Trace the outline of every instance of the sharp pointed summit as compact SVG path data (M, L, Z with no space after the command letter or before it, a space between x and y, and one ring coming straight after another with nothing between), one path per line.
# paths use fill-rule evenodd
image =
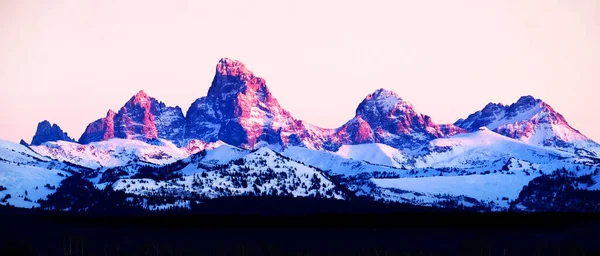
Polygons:
M270 92L263 78L255 76L241 61L223 58L217 63L215 75L207 96L197 99L190 107L186 115L186 140L197 139L212 142L220 140L232 145L247 148L255 148L263 144L272 144L284 146L291 145L301 145L313 148L320 148L323 141L310 139L319 136L309 129L300 121L293 118L289 112L282 108Z
M131 101L135 104L147 104L150 100L151 98L147 95L145 91L141 90L133 97L132 97Z
M265 97L270 97L270 93L263 78L258 77L246 67L246 65L239 61L226 58L222 58L217 64L214 78L208 92L207 97L222 97L231 94L236 94L241 92L245 94L250 93L258 93Z

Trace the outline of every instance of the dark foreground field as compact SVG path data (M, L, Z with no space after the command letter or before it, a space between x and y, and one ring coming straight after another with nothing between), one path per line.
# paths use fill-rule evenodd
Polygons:
M0 218L0 255L598 255L600 251L598 240L599 218L594 214L515 214L511 213L485 214L462 212L419 211L419 208L396 209L385 211L371 204L372 212L359 205L351 209L362 213L343 212L349 205L335 206L339 202L321 201L333 205L326 210L320 211L313 209L294 216L283 210L275 216L266 216L273 208L261 212L259 208L240 205L239 199L221 201L205 205L212 210L187 213L152 215L109 216L97 214L82 215L46 213L14 209L3 209ZM292 207L288 203L272 199L255 199L251 205ZM243 209L243 215L231 215L234 209ZM307 201L298 201L297 206L304 207Z

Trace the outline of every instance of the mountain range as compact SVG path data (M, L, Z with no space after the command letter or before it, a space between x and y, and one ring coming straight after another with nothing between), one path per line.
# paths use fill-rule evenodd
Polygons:
M57 125L46 121L40 122L30 144L5 142L0 145L0 186L7 188L0 192L0 202L26 207L39 205L28 196L32 188L61 186L64 177L81 176L99 189L110 187L134 197L146 197L162 193L174 196L178 199L165 205L183 207L201 199L238 195L273 195L314 196L344 199L358 196L423 205L440 205L448 201L473 207L486 207L491 210L516 209L512 201L517 201L524 186L541 176L552 175L554 170L561 169L578 177L589 175L591 182L578 188L592 191L597 189L600 146L568 124L563 116L542 100L525 95L512 104L490 103L481 110L451 124L437 124L432 118L417 111L412 104L391 91L379 88L358 104L353 118L335 129L320 128L297 119L282 107L269 90L264 79L255 75L240 61L223 58L217 63L214 79L206 95L194 101L185 115L180 107L167 105L141 91L129 99L118 111L108 110L105 116L90 123L77 141L71 138ZM42 202L52 191L34 194ZM144 206L150 209L161 209L160 204L150 204L146 201ZM6 198L9 193L21 195ZM41 170L55 170L48 174Z
M223 58L218 62L214 78L206 96L193 102L185 115L178 106L171 107L141 91L131 98L118 112L109 109L105 117L90 123L77 141L82 144L107 140L112 138L133 139L145 141L159 138L168 140L179 146L187 145L193 140L208 142L222 141L233 146L252 149L265 145L294 146L331 150L343 145L352 145L368 143L382 143L400 149L416 149L434 139L475 131L483 126L502 135L536 145L569 149L594 147L598 145L569 125L563 116L546 103L531 96L524 96L511 105L490 103L482 109L452 124L437 124L428 116L420 113L409 103L390 90L379 89L368 95L357 107L355 117L336 129L321 128L304 122L295 118L279 104L269 90L264 79L256 76L239 61ZM38 145L50 141L74 141L56 125L51 127L48 120L40 123L31 145Z

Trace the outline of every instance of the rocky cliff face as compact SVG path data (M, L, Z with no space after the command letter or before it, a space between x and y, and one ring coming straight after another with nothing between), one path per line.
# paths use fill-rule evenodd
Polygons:
M46 142L54 141L58 141L60 140L65 141L74 142L74 140L68 136L68 134L61 129L57 124L51 124L49 121L45 120L38 124L36 132L32 139L31 145L40 145Z
M103 141L109 139L114 138L114 117L116 114L113 110L109 110L104 118L99 119L89 124L80 138L79 143L83 144L87 144L91 142Z

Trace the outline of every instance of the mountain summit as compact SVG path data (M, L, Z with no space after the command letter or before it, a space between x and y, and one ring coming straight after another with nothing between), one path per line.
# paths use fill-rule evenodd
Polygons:
M519 98L518 101L510 105L491 103L487 104L482 110L470 115L465 119L459 120L454 124L469 131L474 131L483 125L491 130L508 137L520 140L533 145L564 148L579 147L585 147L595 143L575 129L571 127L562 115L554 110L550 105L539 99L534 98L533 96L527 95Z
M178 106L174 107L170 107L159 101L149 96L143 91L139 91L137 94L130 98L120 110L116 113L110 109L105 118L98 119L87 126L79 141L82 144L114 138L137 139L148 139L163 138L172 141L176 144L180 144L183 140L185 119L181 110Z
M461 128L451 125L442 124L442 125L435 124L430 117L417 112L412 104L402 99L394 92L381 88L370 94L361 102L357 108L355 117L336 130L336 133L333 139L334 143L343 144L382 143L398 148L415 149L421 146L426 142L436 138L453 135L466 132Z
M57 141L61 140L64 141L74 142L74 140L68 136L68 134L61 129L57 124L51 124L49 121L45 120L40 122L37 127L36 132L32 139L31 145L40 145L46 142Z
M254 149L267 145L284 148L295 146L336 151L340 146L370 143L382 143L398 149L416 150L425 146L432 140L469 132L474 132L483 127L495 132L533 145L563 148L600 148L600 146L570 126L564 117L543 101L530 96L523 96L513 104L488 103L482 110L452 124L436 124L431 117L418 112L412 104L391 91L381 88L369 94L360 102L352 119L336 129L323 129L294 118L288 111L283 108L271 93L264 79L256 75L243 63L235 59L221 58L216 65L214 78L206 96L196 99L184 115L179 107L170 107L141 91L129 99L117 113L109 109L106 116L89 124L79 140L82 144L116 138L147 140L159 138L171 141L179 147L222 141L233 146L249 149Z
M229 144L246 148L255 148L261 144L272 144L284 146L291 145L299 145L314 148L320 148L322 144L322 136L305 125L300 121L293 118L290 113L281 107L269 90L264 79L256 76L240 61L223 58L217 64L214 79L206 97L198 98L190 107L186 115L186 138L207 141L216 141L221 140Z

